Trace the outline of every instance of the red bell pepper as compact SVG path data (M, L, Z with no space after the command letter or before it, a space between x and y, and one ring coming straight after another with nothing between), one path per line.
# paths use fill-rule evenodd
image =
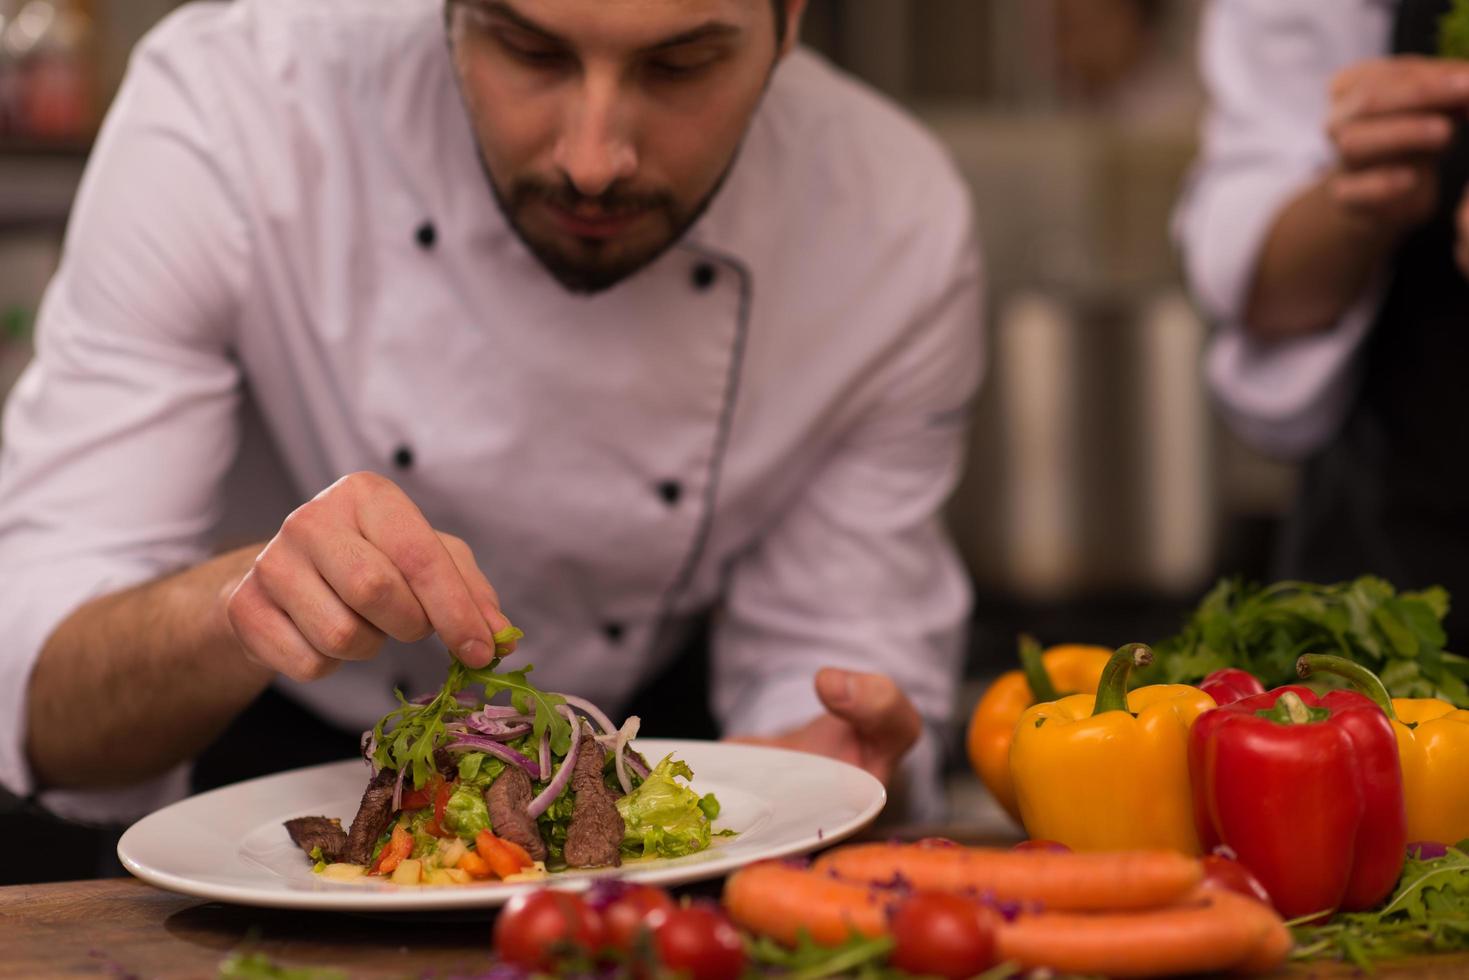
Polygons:
M1199 688L1210 695L1219 707L1231 704L1243 698L1265 693L1264 685L1255 677L1246 671L1236 668L1223 668L1210 673L1198 684Z
M1406 823L1401 772L1395 735L1384 713L1369 698L1351 691L1332 691L1318 699L1307 687L1287 686L1201 714L1190 731L1189 759L1199 837L1205 849L1226 844L1263 884L1277 910L1287 919L1337 910L1354 912L1375 906L1391 892L1402 870L1406 841Z

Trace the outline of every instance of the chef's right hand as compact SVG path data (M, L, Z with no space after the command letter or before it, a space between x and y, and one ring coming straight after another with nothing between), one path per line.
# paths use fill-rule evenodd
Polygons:
M493 634L512 625L500 609L499 598L462 539L436 531L398 485L375 473L358 473L344 477L292 513L238 584L223 597L228 623L249 659L301 682L322 678L347 661L370 659L378 653L386 637L412 643L435 632L456 657L470 667L485 666L495 654Z
M1439 157L1452 139L1454 122L1469 108L1469 62L1413 56L1400 56L1362 61L1339 72L1330 83L1327 132L1339 160L1327 183L1335 201L1350 212L1372 220L1393 231L1407 229L1429 218L1436 206L1439 192L1437 170Z

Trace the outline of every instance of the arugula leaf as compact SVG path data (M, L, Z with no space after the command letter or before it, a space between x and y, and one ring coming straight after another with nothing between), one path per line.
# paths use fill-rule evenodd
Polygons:
M539 691L527 679L531 666L501 674L496 672L502 658L498 654L485 668L469 668L456 660L451 662L444 686L427 704L411 704L400 691L394 690L400 706L382 718L373 728L374 760L379 767L411 771L414 788L423 788L436 771L434 753L445 738L445 724L469 714L498 693L509 692L516 708L533 714L533 738L538 741L543 732L549 731L552 750L563 757L570 747L570 724L555 708L565 702L561 696ZM508 644L523 637L523 633L514 626L494 634L497 654ZM468 705L460 701L459 693L471 685L482 686L485 695L479 704Z
M1417 592L1399 592L1382 579L1366 576L1353 581L1327 585L1289 581L1263 586L1223 579L1206 595L1180 633L1155 645L1156 662L1136 677L1136 683L1196 683L1213 670L1231 666L1250 671L1268 687L1295 682L1295 659L1307 652L1333 653L1361 663L1380 675L1394 697L1441 697L1460 707L1469 707L1469 661L1446 652L1442 620L1450 607L1447 592L1437 587Z
M789 949L766 937L755 938L749 945L749 954L755 964L780 970L787 980L821 980L826 977L853 976L874 980L906 976L887 965L887 959L894 947L894 940L888 936L868 938L854 932L846 943L836 946L823 946L816 943L802 929L795 949Z
M1293 960L1343 959L1370 973L1373 961L1436 952L1469 949L1469 841L1462 841L1439 858L1424 860L1408 856L1396 890L1378 910L1338 915L1323 925L1296 926L1293 931L1296 942Z

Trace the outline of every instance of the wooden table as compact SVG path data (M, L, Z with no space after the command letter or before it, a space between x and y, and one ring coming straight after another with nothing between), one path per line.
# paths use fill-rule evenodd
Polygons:
M490 911L444 921L424 916L372 917L257 909L222 905L161 891L133 879L0 887L0 978L23 980L78 976L172 980L210 980L231 950L260 951L281 967L332 966L355 978L415 978L472 976L490 967ZM1454 954L1382 966L1377 977L1469 977L1469 954ZM1294 967L1282 974L1290 977L1351 975L1350 968L1327 966Z

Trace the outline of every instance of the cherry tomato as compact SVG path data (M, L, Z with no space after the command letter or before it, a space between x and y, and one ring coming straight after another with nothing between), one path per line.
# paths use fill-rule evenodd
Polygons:
M900 905L891 923L895 945L891 960L892 965L908 973L939 976L959 980L985 971L994 965L996 958L995 916L990 910L974 902L955 895L936 892L917 892Z
M498 917L494 930L494 946L496 954L507 963L529 970L553 972L558 959L567 955L593 955L602 945L602 923L599 915L578 895L562 891L543 889L517 895L509 901Z
M1064 853L1071 853L1071 848L1058 841L1042 839L1029 839L1014 845L1013 850L1018 851L1034 851Z
M1246 867L1235 860L1216 854L1211 854L1202 858L1204 873L1203 886L1228 890L1255 899L1268 906L1272 903L1268 893L1258 880Z
M670 971L684 973L693 980L737 980L745 970L746 956L742 939L738 931L720 911L707 905L696 904L655 914L663 919L654 932L654 944L660 963Z
M606 945L625 952L631 952L641 931L653 932L676 906L669 894L660 888L647 885L630 885L601 910L604 927L604 940Z

